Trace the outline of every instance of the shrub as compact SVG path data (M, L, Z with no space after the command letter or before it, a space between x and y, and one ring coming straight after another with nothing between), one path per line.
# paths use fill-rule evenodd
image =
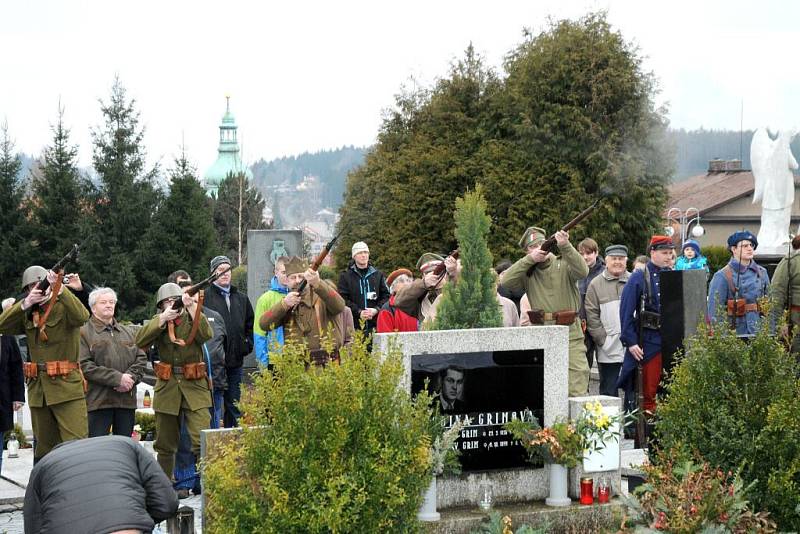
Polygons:
M800 462L798 458L798 440L800 436L800 383L796 378L797 366L794 357L787 352L779 339L770 333L768 321L764 321L757 335L748 342L738 339L725 325L715 325L714 331L703 325L689 343L687 356L682 358L674 369L671 382L666 385L667 397L658 407L656 428L662 447L682 451L686 454L697 453L713 466L724 471L739 472L749 489L748 494L756 509L767 509L782 529L800 529L800 515L797 511L797 489L800 484Z
M156 415L137 411L135 414L135 424L140 426L140 435L143 440L147 438L149 432L154 440L156 435L155 416Z
M706 257L710 273L713 274L723 268L729 261L731 257L731 252L727 247L718 245L711 245L713 246L701 247L701 254Z
M231 270L231 284L237 288L241 292L246 294L247 290L247 265L239 265Z
M635 497L626 500L631 527L642 525L660 531L674 533L693 533L702 531L727 532L749 532L768 533L775 532L775 524L764 512L754 513L749 509L742 481L738 476L711 467L708 463L684 458L680 451L673 450L659 455L655 465L643 467L649 482L635 489ZM623 523L623 529L629 525Z
M483 519L481 526L476 530L472 530L470 534L544 534L548 531L546 526L535 529L528 525L520 525L516 530L512 530L513 526L513 521L511 517L507 515L503 516L500 512L494 511L489 513L489 516Z
M326 532L418 532L416 514L432 475L430 447L437 430L429 396L423 392L414 399L398 385L403 374L402 354L393 347L383 359L369 353L364 336L357 336L348 356L340 364L306 370L310 358L305 348L289 341L274 359L274 375L266 372L256 377L251 392L242 399L243 418L254 426L245 428L239 438L230 440L204 465L208 526L209 533Z
M318 270L321 279L326 280L331 280L335 285L338 281L338 278L336 272L332 266L326 265L321 265Z

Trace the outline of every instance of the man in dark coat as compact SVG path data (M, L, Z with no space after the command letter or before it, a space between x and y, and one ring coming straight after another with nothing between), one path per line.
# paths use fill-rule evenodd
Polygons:
M221 275L205 292L205 306L219 313L223 318L227 335L226 344L226 374L228 387L224 394L224 427L237 427L240 414L238 406L242 377L243 358L253 350L253 338L254 310L246 294L240 293L231 283L231 273L229 269L225 274ZM223 272L231 266L231 260L225 256L217 256L210 261L210 273Z
M14 411L18 411L25 404L25 395L21 353L17 342L14 336L6 335L0 335L0 444L4 443L4 434L8 431L13 429L14 424L13 415ZM3 300L3 311L14 303L14 298ZM2 464L2 454L0 454L0 468Z
M26 534L117 533L123 531L151 532L156 523L172 517L178 509L178 500L169 480L149 453L136 442L127 437L117 436L106 436L65 442L56 447L33 468L27 487L23 511Z
M352 247L351 251L352 261L347 270L341 273L338 285L338 291L352 312L355 327L361 329L366 333L374 331L376 327L378 314L383 305L389 300L390 292L384 274L373 266L370 262L370 253L367 244L363 242L357 242Z

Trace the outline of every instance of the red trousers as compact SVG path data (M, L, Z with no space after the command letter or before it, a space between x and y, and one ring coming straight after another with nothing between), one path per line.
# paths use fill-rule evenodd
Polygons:
M654 413L656 408L656 395L661 376L662 366L662 356L660 351L642 366L643 398L643 409L649 413Z

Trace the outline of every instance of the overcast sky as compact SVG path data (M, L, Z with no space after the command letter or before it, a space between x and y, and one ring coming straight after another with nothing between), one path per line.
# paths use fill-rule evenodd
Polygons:
M522 28L545 29L548 17L573 18L592 10L607 9L610 22L641 49L646 68L656 73L662 91L658 103L667 103L672 127L739 129L741 102L744 106L744 128L799 126L800 72L793 59L800 42L797 29L800 1L675 1L668 2L595 0L459 1L218 1L0 0L0 123L5 119L18 150L35 155L52 139L49 125L55 121L59 97L65 108L65 122L72 130L72 141L80 146L80 165L91 164L90 127L102 122L98 99L107 99L115 73L136 100L144 126L148 161L170 165L183 139L190 157L203 173L216 157L219 122L229 93L246 162L350 145L365 146L374 143L383 110L393 105L394 95L413 78L423 85L447 73L448 66L471 42L488 63L499 68L506 53L522 40Z

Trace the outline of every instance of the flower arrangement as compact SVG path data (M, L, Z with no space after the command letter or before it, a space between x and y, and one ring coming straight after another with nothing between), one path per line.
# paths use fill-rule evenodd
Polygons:
M133 431L131 435L131 438L136 441L139 441L141 437L141 427L139 424L135 424L133 428Z
M433 476L437 476L442 474L446 471L450 474L460 474L461 470L461 466L458 459L459 451L453 447L462 429L470 424L469 418L464 418L457 421L449 428L439 435L436 435L430 448L430 458Z
M572 469L588 454L603 449L607 441L619 439L620 425L636 414L620 415L609 415L604 412L600 403L595 401L585 403L583 412L573 421L560 419L548 427L542 428L534 421L513 420L504 426L515 438L519 440L528 452L532 460L540 459L547 463L556 463Z

